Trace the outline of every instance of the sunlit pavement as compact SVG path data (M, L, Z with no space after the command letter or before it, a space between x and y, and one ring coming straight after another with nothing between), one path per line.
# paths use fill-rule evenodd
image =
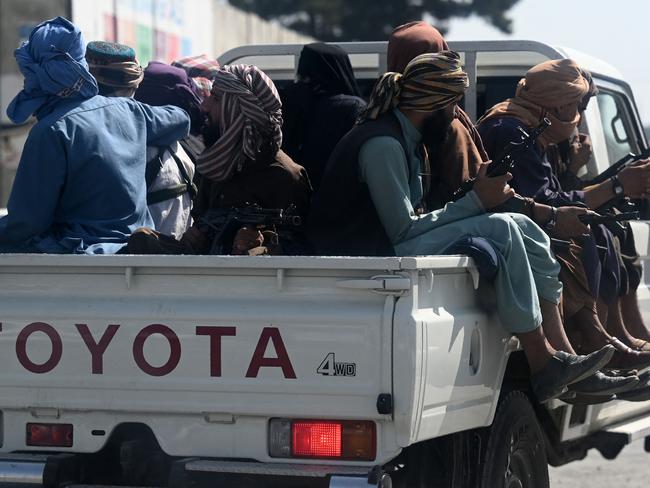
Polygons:
M550 482L551 488L648 488L650 484L650 454L644 451L643 441L638 441L625 447L617 459L613 461L606 460L595 450L591 450L588 456L583 461L575 462L559 468L550 468Z

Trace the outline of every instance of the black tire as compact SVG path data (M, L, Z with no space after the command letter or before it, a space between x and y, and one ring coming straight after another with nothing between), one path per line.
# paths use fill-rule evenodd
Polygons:
M493 424L490 429L481 479L481 488L549 488L548 462L546 452L543 433L533 408L526 395L519 391L515 391L508 394L502 399L497 410Z

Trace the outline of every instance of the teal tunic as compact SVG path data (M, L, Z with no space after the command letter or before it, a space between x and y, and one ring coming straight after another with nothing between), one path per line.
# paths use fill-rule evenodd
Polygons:
M422 161L418 153L421 134L399 110L395 110L406 142L407 155L398 140L391 137L375 137L365 142L359 153L359 177L367 185L381 222L395 248L396 256L443 254L455 242L465 236L483 237L491 242L498 256L499 265L494 284L496 293L498 313L503 326L511 333L524 333L536 329L542 321L539 303L540 298L559 304L562 286L558 279L559 265L551 253L549 237L531 220L522 214L498 213L486 213L477 195L473 191L455 202L448 203L444 208L417 216L415 210L423 195L420 171Z

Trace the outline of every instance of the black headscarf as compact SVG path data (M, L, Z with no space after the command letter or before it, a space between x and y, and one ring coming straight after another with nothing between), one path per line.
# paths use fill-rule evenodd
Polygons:
M355 96L360 95L349 58L346 52L338 46L322 43L313 43L304 46L301 52L297 72L299 76L310 79L308 83L316 94L323 95L337 95L341 94Z
M338 142L352 127L366 104L359 96L359 92L350 61L346 52L337 46L314 42L303 47L298 65L297 73L300 79L295 83L281 91L284 121L283 130L283 150L298 163L305 167L315 188L318 184L330 154Z

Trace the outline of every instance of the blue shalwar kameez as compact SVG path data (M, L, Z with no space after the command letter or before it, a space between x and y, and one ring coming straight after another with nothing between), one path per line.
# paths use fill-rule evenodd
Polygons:
M0 252L83 253L100 254L117 252L127 241L130 234L139 227L152 227L153 223L147 207L145 173L147 145L166 146L186 136L189 130L189 118L183 110L171 106L151 107L127 98L105 98L97 95L98 88L84 57L86 48L81 31L67 19L58 17L39 24L33 29L29 37L14 53L19 68L24 76L24 87L9 104L6 115L13 121L20 124L33 114L39 120L32 128L25 144L7 207L9 214L0 219Z
M145 173L147 145L166 146L186 136L189 130L189 118L183 110L172 106L152 107L127 98L110 98L96 96L83 101L62 99L46 116L40 114L39 121L31 130L25 145L7 207L8 215L0 219L0 252L80 253L101 254L117 252L127 241L130 234L139 227L154 227L147 207Z

